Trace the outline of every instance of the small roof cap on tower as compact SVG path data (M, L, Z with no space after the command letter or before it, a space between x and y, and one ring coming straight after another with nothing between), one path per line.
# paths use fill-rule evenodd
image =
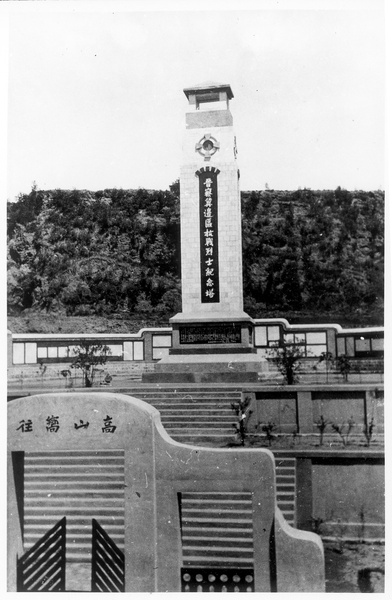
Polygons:
M184 88L184 93L189 101L191 96L196 96L206 101L208 97L211 101L219 99L220 93L225 92L227 96L227 100L231 100L234 96L231 88L229 84L222 84L208 81L192 87Z

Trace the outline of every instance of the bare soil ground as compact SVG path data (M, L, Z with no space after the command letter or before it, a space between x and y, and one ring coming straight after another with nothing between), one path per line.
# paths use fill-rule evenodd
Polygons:
M265 435L256 436L248 435L245 441L244 447L263 448L267 448L273 452L277 450L289 450L296 451L317 449L326 451L331 450L358 450L365 451L369 450L384 451L384 435L376 433L372 437L368 446L364 435L357 434L349 439L348 443L344 444L339 435L335 434L325 435L322 446L320 443L319 434L296 435L294 438L292 435L275 435L270 444ZM233 438L233 442L229 442L226 446L233 447L241 447L240 441Z
M324 542L326 573L326 591L334 593L384 593L385 564L385 547L384 543L368 543L340 542Z
M117 333L137 333L141 328L148 327L168 327L168 320L148 318L147 319L132 317L127 318L120 314L114 314L106 317L102 316L68 316L61 314L48 314L31 311L25 311L22 315L16 316L8 316L7 322L7 326L10 331L14 333L68 333L72 334Z
M379 543L375 544L364 543L340 542L324 542L326 574L326 593L384 593L384 573L385 567L384 544ZM67 569L67 591L91 591L91 564L70 564Z

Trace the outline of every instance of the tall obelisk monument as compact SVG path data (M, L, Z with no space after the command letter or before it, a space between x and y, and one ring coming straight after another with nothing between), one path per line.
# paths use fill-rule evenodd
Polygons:
M186 127L184 133L180 179L181 225L182 311L169 320L173 328L173 346L168 357L164 358L156 366L158 371L173 372L168 380L175 380L174 370L180 371L187 381L205 381L236 380L240 375L247 380L255 380L260 363L252 342L252 320L243 310L241 208L236 141L229 104L234 95L229 84L207 83L184 90L189 105L186 114Z
M183 154L180 179L181 201L181 240L183 317L203 320L216 317L229 319L248 317L243 312L241 218L240 190L236 143L229 103L233 96L230 85L211 84L184 90L190 109L186 114L186 129L183 142Z

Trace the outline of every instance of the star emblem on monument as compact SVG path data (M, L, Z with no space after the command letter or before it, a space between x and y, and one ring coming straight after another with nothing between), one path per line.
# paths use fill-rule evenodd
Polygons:
M199 152L203 156L205 161L208 161L217 151L220 147L219 142L210 134L205 134L201 139L195 146L195 151Z

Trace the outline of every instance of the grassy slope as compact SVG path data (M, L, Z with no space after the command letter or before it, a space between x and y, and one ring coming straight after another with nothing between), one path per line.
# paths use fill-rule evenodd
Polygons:
M150 318L147 320L132 318L125 318L120 315L114 315L110 317L92 316L73 316L57 315L35 312L31 312L20 316L12 316L8 317L8 329L14 333L113 333L137 333L142 327L152 327L156 326L163 327L169 326L167 321L155 321Z

